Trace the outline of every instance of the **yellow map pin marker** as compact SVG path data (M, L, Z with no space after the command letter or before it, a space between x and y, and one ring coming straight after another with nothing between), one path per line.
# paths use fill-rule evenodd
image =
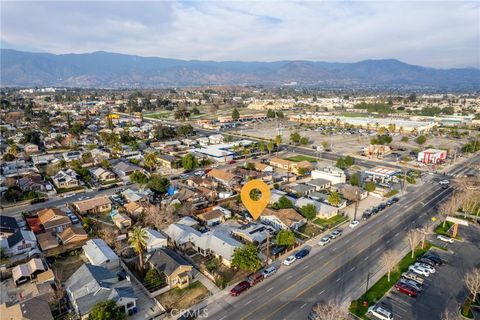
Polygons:
M242 202L249 212L255 221L259 217L268 204L270 200L270 189L267 184L260 180L251 180L244 185L241 190L241 198ZM261 195L260 199L256 200L252 200L250 196L250 192L255 189L257 189L260 191Z

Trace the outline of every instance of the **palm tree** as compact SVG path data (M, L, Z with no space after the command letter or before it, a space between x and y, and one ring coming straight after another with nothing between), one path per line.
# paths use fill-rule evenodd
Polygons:
M147 242L146 242L148 238L147 232L143 229L141 227L137 226L130 232L128 240L130 244L139 255L139 262L140 270L143 270L143 253L147 246Z
M147 152L144 157L144 163L149 169L149 170L151 174L152 170L156 165L156 156L155 152Z

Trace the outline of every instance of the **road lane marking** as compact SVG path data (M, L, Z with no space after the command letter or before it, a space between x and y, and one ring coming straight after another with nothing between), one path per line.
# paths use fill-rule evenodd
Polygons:
M308 303L304 303L300 308L301 309L303 309L307 304Z
M386 243L389 244L391 240L387 240Z
M245 306L249 304L253 301L253 300L254 299L250 300L243 305Z
M374 251L377 252L381 249L379 248L378 248Z
M287 280L292 278L293 276L294 275L290 275L286 278Z
M325 291L326 290L322 290L318 295L320 295L324 293Z
M273 287L270 288L265 291L267 292L271 292L269 291L273 290Z
M303 267L304 270L308 268L310 266L308 264Z
M364 261L367 261L369 258L367 255L364 259Z
M226 318L226 316L224 316L219 319L220 320L222 320Z
M342 279L340 278L341 277L337 278L336 282L338 282Z
M350 271L354 271L356 267L355 266L351 268Z

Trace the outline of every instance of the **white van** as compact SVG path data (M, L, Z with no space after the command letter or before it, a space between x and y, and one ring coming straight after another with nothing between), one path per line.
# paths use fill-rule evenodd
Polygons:
M273 275L277 270L274 266L271 266L267 268L262 271L262 274L264 278L266 278Z
M367 314L372 315L379 319L384 320L393 320L393 316L392 313L381 307L377 306L372 306L368 309Z

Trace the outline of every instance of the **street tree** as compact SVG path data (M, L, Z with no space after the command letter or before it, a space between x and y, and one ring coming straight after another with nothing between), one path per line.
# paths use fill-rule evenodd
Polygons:
M190 153L187 154L187 155L183 157L182 162L182 167L187 171L195 169L197 166L198 168L198 161L194 155Z
M240 114L238 110L235 108L232 112L232 119L236 121L237 120L240 118Z
M426 136L425 135L421 135L419 136L415 139L415 142L420 145L423 145L427 140Z
M464 280L465 284L471 295L473 300L476 301L477 297L477 296L480 292L480 268L475 268L469 272L465 275Z
M420 239L420 233L418 229L410 229L407 234L407 238L411 251L411 257L414 259L416 246L417 246Z
M348 319L348 309L340 304L332 302L328 302L326 303L319 303L314 306L312 314L314 315L313 320L344 320Z
M269 158L271 155L272 150L273 152L274 146L275 146L273 141L271 141L267 143L267 149L269 154Z
M309 141L308 137L301 137L299 142L300 142L301 145L307 145Z
M422 249L424 249L426 245L426 239L427 237L430 233L429 229L426 227L422 227L418 229L418 231L420 235L421 241L421 245Z
M295 131L296 132L291 133L290 136L290 141L295 144L298 144L300 141L301 137L299 133Z
M129 238L128 240L131 246L132 246L139 256L139 264L140 270L143 270L143 258L144 250L146 249L147 245L148 236L146 231L139 226L133 228L133 229L129 234Z
M356 173L353 173L350 177L350 184L353 186L359 186L360 184L360 175L357 171Z
M251 271L252 272L257 270L261 265L261 261L258 255L257 248L252 245L246 245L235 249L233 254L232 265L233 266L243 270Z
M380 258L381 262L381 264L385 266L387 269L387 279L389 283L390 281L390 277L391 273L396 266L398 261L400 260L400 253L397 251L392 250L388 250L383 253Z

